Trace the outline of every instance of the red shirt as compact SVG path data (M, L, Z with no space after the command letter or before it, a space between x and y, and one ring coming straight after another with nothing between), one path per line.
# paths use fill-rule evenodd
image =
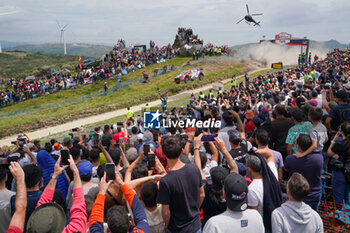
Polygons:
M245 127L246 133L247 133L255 129L256 128L252 120L248 120L246 123Z

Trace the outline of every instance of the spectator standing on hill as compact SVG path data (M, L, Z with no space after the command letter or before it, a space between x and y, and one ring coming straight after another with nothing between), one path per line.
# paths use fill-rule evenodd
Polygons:
M107 96L108 92L108 84L106 81L104 84L105 96Z

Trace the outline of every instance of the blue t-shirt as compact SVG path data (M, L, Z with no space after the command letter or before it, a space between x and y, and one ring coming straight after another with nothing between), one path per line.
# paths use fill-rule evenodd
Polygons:
M333 121L332 122L332 129L336 131L337 131L340 124L344 122L350 122L350 104L341 104L331 109L330 114L329 112L329 117L331 117Z
M309 183L310 187L310 191L307 198L313 198L320 197L321 193L321 174L323 166L323 155L319 152L315 153L311 153L301 158L298 158L294 155L290 155L286 157L285 164L285 168L291 176L295 172L302 174L306 178Z
M23 229L26 229L26 225L29 218L32 213L35 209L39 200L40 200L42 193L42 191L38 190L40 191L35 191L27 192L27 204L26 213L25 224L25 228ZM15 203L16 195L13 195L11 198L11 215L12 217L16 209L15 208Z

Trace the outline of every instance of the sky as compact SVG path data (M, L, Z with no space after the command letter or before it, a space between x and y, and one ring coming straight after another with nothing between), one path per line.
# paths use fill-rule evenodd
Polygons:
M178 27L191 27L196 34L206 43L210 42L216 45L235 45L260 41L265 34L267 39L273 39L278 32L287 32L298 38L306 37L313 40L322 41L333 39L343 43L350 43L349 16L350 0L162 0L44 0L0 0L0 40L15 42L38 43L58 43L60 39L60 32L56 20L62 26L68 24L65 36L67 43L84 43L113 45L118 39L123 38L127 45L138 43L144 43L148 45L151 38L158 45L164 45L174 42L175 35ZM238 26L236 22L243 18L246 13L245 3L249 5L250 13L263 13L263 16L256 16L256 20L261 21L261 28L247 25L243 20Z

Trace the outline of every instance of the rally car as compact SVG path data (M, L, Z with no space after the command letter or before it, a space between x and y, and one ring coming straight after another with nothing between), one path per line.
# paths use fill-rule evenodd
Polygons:
M187 70L184 71L174 78L174 83L175 81L178 85L181 81L184 81L186 83L191 80L192 81L194 81L197 77L199 80L203 80L204 76L203 68L195 68Z

